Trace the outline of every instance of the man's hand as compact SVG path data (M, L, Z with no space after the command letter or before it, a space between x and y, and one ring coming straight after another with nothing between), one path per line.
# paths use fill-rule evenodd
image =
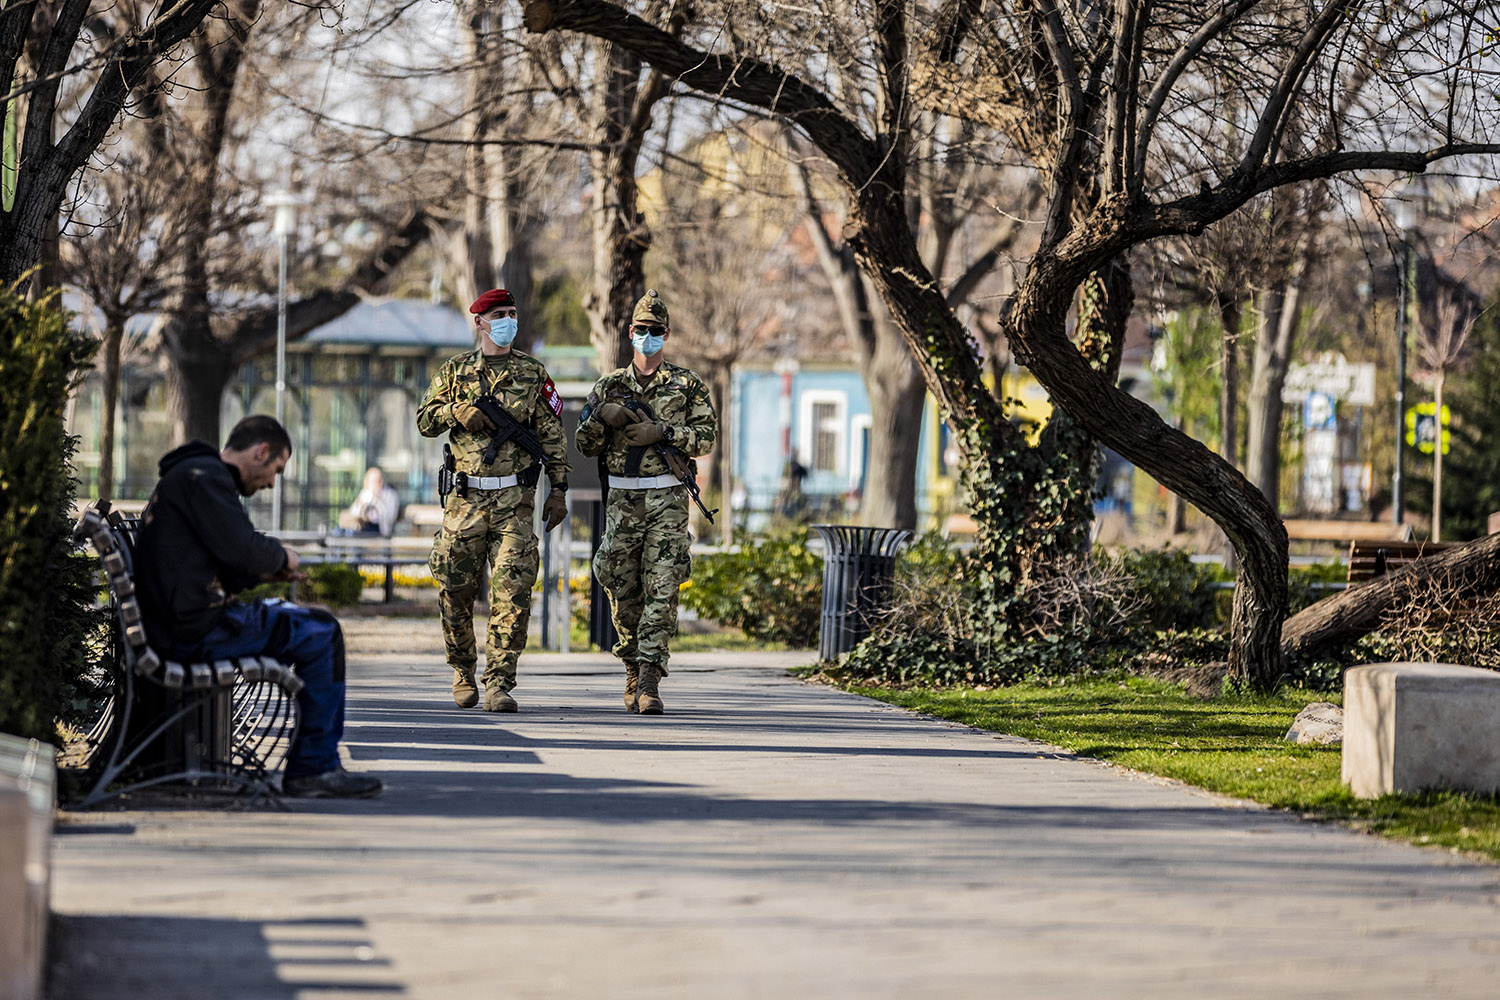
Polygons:
M278 571L271 573L263 574L261 578L267 582L283 582L295 580L302 581L308 579L305 573L298 571L299 559L298 554L292 549L283 545L283 550L286 557L286 564Z
M599 407L597 414L600 420L608 426L616 428L645 419L644 414L629 409L623 404L612 402L606 402Z
M545 530L549 532L558 526L563 521L567 514L566 490L554 486L543 504L542 511Z
M455 421L469 431L476 434L493 433L496 429L494 422L479 409L475 404L468 402L454 404L453 415Z
M661 424L643 421L630 424L624 427L621 432L623 438L630 446L635 447L651 445L662 440L665 435Z

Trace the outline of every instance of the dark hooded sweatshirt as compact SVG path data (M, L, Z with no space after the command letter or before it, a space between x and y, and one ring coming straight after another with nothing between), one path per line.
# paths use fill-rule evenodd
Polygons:
M214 628L233 594L260 581L262 575L281 571L287 560L280 542L255 530L242 502L239 470L223 461L214 447L195 440L170 452L159 461L160 479L143 513L134 553L136 579L148 637L162 651L191 649Z

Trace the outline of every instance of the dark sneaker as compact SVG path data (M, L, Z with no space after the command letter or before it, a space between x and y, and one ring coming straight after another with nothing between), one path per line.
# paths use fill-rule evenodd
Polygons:
M370 775L354 773L339 767L332 770L313 775L283 778L283 793L288 797L311 798L371 798L382 792L383 784L379 779Z

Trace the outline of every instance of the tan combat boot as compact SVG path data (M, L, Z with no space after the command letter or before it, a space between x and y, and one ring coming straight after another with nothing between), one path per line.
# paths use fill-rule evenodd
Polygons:
M461 708L467 708L474 707L478 702L479 698L476 684L474 668L455 668L452 688L454 703Z
M507 692L497 687L487 686L485 691L484 710L488 712L518 712L518 702Z
M624 704L627 711L634 713L637 709L638 666L628 663L625 665L626 671L626 680L624 694Z
M636 692L636 710L641 714L664 714L664 704L659 695L658 686L662 673L660 667L650 664L640 664Z

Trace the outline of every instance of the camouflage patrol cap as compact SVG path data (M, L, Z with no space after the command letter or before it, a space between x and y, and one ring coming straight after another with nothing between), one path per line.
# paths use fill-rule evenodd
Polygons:
M647 324L659 324L665 326L669 325L669 312L664 302L655 289L649 289L645 295L635 304L632 316L632 324L642 323Z

